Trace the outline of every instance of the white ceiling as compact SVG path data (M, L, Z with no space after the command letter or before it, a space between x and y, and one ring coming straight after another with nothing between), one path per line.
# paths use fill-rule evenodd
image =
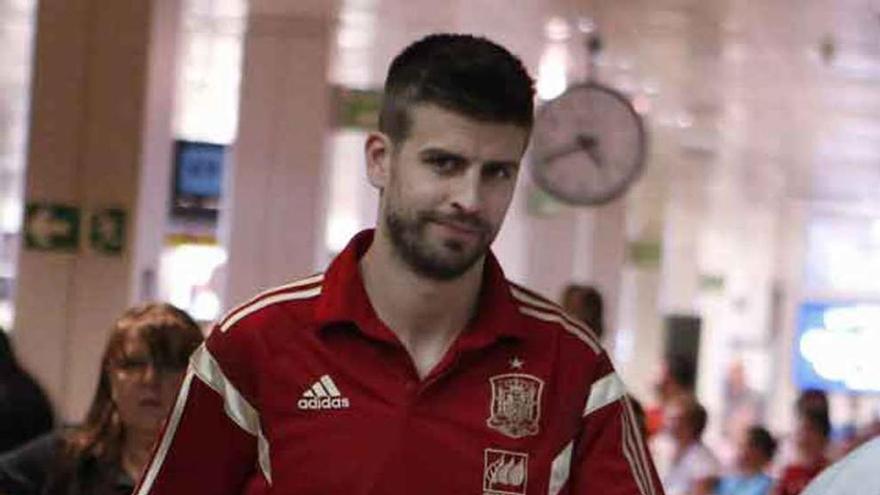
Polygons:
M845 203L880 204L880 52L880 2L865 0L560 0L342 0L338 10L340 45L335 76L338 82L362 86L379 86L388 61L403 45L428 32L445 30L482 33L512 48L535 73L549 44L547 25L552 18L569 25L569 40L555 43L568 51L570 80L585 76L584 52L577 23L588 18L596 27L606 43L599 64L600 80L651 102L648 117L654 145L649 177L698 181L736 181L739 188L756 199L777 196Z
M730 181L756 199L777 195L834 203L880 207L880 53L880 0L249 0L248 7L255 12L334 17L339 26L334 81L357 86L379 87L389 60L402 46L433 30L481 33L502 43L521 56L535 75L548 47L568 53L570 82L585 76L584 52L577 24L586 18L596 26L606 44L599 62L599 79L651 103L647 116L654 146L647 180L691 181L709 188ZM220 11L231 18L245 16L244 0L187 0L190 9ZM569 26L569 39L551 43L546 30L551 19ZM28 12L34 0L2 0L6 12ZM2 33L7 37L17 33L10 21Z

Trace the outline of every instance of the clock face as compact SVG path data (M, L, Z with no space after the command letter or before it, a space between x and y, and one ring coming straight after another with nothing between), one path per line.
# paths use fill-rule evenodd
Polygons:
M562 96L543 104L536 117L530 154L533 175L538 185L557 198L568 203L583 205L599 204L612 200L627 190L640 174L644 164L646 136L642 120L625 97L611 89L594 83L588 83L568 89Z

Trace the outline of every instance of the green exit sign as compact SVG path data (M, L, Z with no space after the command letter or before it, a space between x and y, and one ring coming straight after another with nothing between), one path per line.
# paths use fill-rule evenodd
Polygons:
M381 90L362 90L347 88L336 88L337 106L337 120L339 127L364 130L372 130L377 128L382 96Z
M49 251L63 251L72 252L77 250L79 246L79 236L80 212L78 208L73 206L53 203L30 203L26 205L24 227L24 240L26 249Z
M103 254L112 255L120 255L124 249L126 229L126 213L123 209L117 208L105 208L91 213L90 220L89 239L91 248L95 251Z
M660 241L648 240L638 240L634 241L630 241L627 246L627 259L634 265L641 268L657 268L661 265L662 247Z

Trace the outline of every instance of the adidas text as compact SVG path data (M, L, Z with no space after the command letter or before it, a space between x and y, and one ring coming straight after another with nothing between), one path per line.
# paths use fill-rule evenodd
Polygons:
M315 397L311 398L300 398L297 404L299 409L304 410L338 409L345 409L349 408L349 399L342 397L326 397L320 398Z

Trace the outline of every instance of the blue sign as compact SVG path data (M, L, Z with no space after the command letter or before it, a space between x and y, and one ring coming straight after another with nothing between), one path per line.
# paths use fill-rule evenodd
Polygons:
M799 307L798 323L794 348L794 371L796 384L801 388L815 388L832 391L869 392L880 392L880 316L880 303L840 302L806 302Z
M219 198L221 191L225 146L208 143L178 141L176 164L177 194L209 198Z
M174 172L174 180L172 194L172 214L178 217L216 219L221 199L226 147L218 144L178 140L175 147Z

